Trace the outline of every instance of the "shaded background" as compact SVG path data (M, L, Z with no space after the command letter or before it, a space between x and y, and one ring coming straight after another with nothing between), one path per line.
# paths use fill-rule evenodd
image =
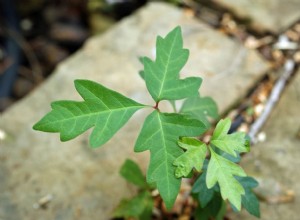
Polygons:
M61 61L77 50L89 36L103 32L117 21L130 14L135 10L147 2L145 1L113 1L91 0L69 0L65 1L61 0L27 0L23 1L11 0L1 0L0 5L0 109L1 112L15 101L21 98L30 91L52 72L57 63Z
M89 36L101 33L126 16L130 14L147 3L147 0L53 0L23 0L0 0L0 105L0 111L3 111L15 101L21 98L39 84L52 72L56 65L78 49ZM164 1L186 10L215 28L229 28L229 33L245 41L249 34L259 37L269 33L277 34L294 24L297 19L297 13L289 11L293 9L297 10L297 1L290 0L286 5L281 5L279 0L271 0L264 3L254 1L252 5L246 1L235 2L230 0L199 0L195 1L185 0L170 0ZM282 54L270 54L270 48L262 47L266 59L278 58ZM231 21L232 16L240 24L240 31L235 30L237 25ZM288 36L297 41L297 33L292 33ZM274 17L268 17L269 12L274 13ZM273 40L265 42L266 46Z

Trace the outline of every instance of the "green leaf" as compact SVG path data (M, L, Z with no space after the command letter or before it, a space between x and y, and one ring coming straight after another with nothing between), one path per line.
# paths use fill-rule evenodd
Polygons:
M129 182L130 182L143 189L147 189L148 188L148 184L146 183L146 179L143 174L141 170L137 164L134 161L127 159L122 166L120 170L120 174Z
M259 202L256 196L253 192L252 189L258 186L258 182L253 178L248 176L246 177L235 177L244 188L245 190L245 195L242 196L242 206L251 214L259 218L260 216L260 211Z
M176 109L176 105L175 100L168 100L172 107L175 113L176 111L177 113ZM140 77L144 80L145 80L145 74L144 70L140 70L139 73ZM139 61L143 64L144 64L143 61L143 57L139 57Z
M236 179L242 184L245 189L251 189L257 187L259 184L258 183L253 177L247 176L246 177L236 176Z
M192 192L193 193L197 194L198 202L199 202L201 207L203 208L207 206L208 203L212 200L216 190L215 189L217 188L217 184L212 187L213 188L208 189L208 188L206 185L206 176L207 172L205 170L197 179L193 185Z
M224 218L221 217L224 217L226 210L226 205L225 203L219 194L214 194L212 199L210 201L204 209L202 206L198 206L196 209L195 216L196 220L201 220L220 219L220 220ZM225 207L225 211L224 213L224 209Z
M216 126L215 130L214 131L212 139L217 139L227 135L228 132L230 128L231 124L231 122L229 118L225 118L227 119L221 119Z
M118 93L92 81L84 80L75 80L75 88L85 101L59 101L51 103L52 110L37 123L32 127L36 130L48 132L60 132L61 141L67 141L76 137L90 128L94 126L93 132L90 137L90 143L92 147L97 147L107 142L130 118L135 112L145 106L130 99Z
M194 167L199 173L201 170L206 156L207 148L206 144L194 138L182 137L178 142L179 146L185 150L184 154L183 154L176 159L173 164L177 167L175 172L175 176L178 178L183 177L187 177L188 175L192 170Z
M219 148L225 152L236 157L239 155L236 152L247 152L250 150L247 146L246 138L245 133L241 132L236 132L232 134L227 134L230 128L231 123L230 119L226 118L228 119L220 120L215 129L210 143Z
M114 211L113 213L113 217L117 217L118 218L122 217L127 218L132 218L144 220L150 220L154 203L150 193L147 191L143 191L136 196L131 199L127 200L122 200L118 206Z
M233 176L246 176L246 175L242 168L236 164L220 156L214 152L212 148L210 148L211 156L207 171L206 184L208 188L212 188L216 183L219 183L221 194L224 200L228 199L239 211L241 208L241 195L245 195L245 191L243 187Z
M195 136L199 135L205 131L203 123L193 119L189 119L182 115L174 113L162 113L158 111L153 111L146 119L135 145L135 152L140 152L150 150L151 155L150 162L147 174L147 181L150 183L155 182L158 189L165 203L167 208L171 208L173 205L179 191L181 180L175 177L175 170L176 168L173 164L176 158L183 154L183 150L177 146L177 142L180 136Z
M149 196L147 200L145 200L144 205L145 208L144 209L140 216L140 220L149 220L153 219L152 217L152 213L154 206L154 202L153 198L152 198L150 193L149 192Z
M190 115L190 116L203 122L206 126L208 128L210 127L210 123L208 119L208 117L210 117L214 119L216 119L219 117L218 113L218 109L216 104L212 98L208 97L203 97L197 96L195 97L191 97L186 99L181 108L180 112L186 114Z
M245 190L245 195L242 196L242 206L251 214L259 218L260 218L260 213L259 202L256 196L252 191L253 190Z
M144 73L141 74L145 77L146 86L151 95L156 102L163 100L177 100L196 95L199 89L202 79L198 77L190 77L183 79L179 79L179 73L187 61L189 55L189 51L183 48L183 43L181 31L181 27L177 27L169 33L165 38L158 36L156 43L156 57L155 62L145 56L142 62L144 65Z

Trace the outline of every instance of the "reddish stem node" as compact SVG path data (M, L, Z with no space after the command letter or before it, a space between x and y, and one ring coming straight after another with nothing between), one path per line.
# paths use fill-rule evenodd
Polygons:
M158 105L159 105L159 101L157 101L155 105L156 106L153 106L154 109L159 110Z

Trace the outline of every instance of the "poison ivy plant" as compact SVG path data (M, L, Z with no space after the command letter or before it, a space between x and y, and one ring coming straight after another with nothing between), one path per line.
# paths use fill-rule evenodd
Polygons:
M164 37L157 36L156 47L156 58L152 60L146 57L139 58L144 67L140 74L145 81L147 88L155 103L153 106L139 103L115 91L109 89L95 82L87 80L75 80L75 87L84 101L58 101L51 104L52 110L33 126L35 130L60 133L61 141L67 141L76 137L91 128L90 143L91 147L98 147L106 143L132 116L137 111L144 108L152 108L152 112L148 115L143 124L134 148L135 152L150 151L150 161L146 176L147 183L145 183L143 175L136 164L131 161L126 161L120 172L128 181L138 186L141 190L136 197L130 200L124 200L115 212L115 216L121 216L145 219L151 211L153 204L149 190L149 184L156 186L167 208L171 209L179 192L182 177L188 177L194 173L202 173L200 178L195 182L200 185L193 188L193 192L198 192L198 198L200 206L198 212L207 213L206 207L219 207L218 216L223 216L224 200L228 199L235 209L240 210L241 204L252 214L258 216L256 198L251 189L255 183L250 181L240 166L235 163L239 161L240 153L249 151L249 141L244 133L239 132L232 134L228 134L231 123L229 119L222 120L218 123L208 144L198 139L200 135L207 131L210 126L210 119L216 120L218 116L216 103L210 97L201 97L198 92L203 79L196 77L180 78L179 74L188 59L189 51L183 47L181 27L177 27ZM169 100L174 108L174 113L160 112L159 105L162 100ZM179 112L176 112L175 101L184 99L182 107ZM256 205L251 205L253 201ZM217 214L212 216L217 218Z
M210 159L208 165L206 176L206 184L208 189L210 189L218 183L220 187L220 192L223 199L228 199L239 211L241 208L241 201L242 197L245 193L244 187L235 179L235 176L246 176L246 174L239 165L216 153L213 148L216 146L226 153L236 156L243 152L248 151L246 138L245 134L240 132L233 134L227 134L231 124L230 119L220 120L220 121L217 125L209 145L195 139L194 140L186 138L179 141L179 146L184 146L187 151L175 160L174 164L177 168L175 173L178 177L187 176L191 171L194 168L199 171L201 170L206 154L206 149L209 148L210 154Z
M150 150L151 156L149 168L147 174L147 180L151 183L155 183L168 209L172 207L178 194L180 186L181 180L174 175L176 166L173 166L174 160L184 153L182 149L178 148L177 143L179 136L196 136L204 132L203 125L200 121L186 118L182 115L174 113L161 113L158 111L153 111L146 119L140 134L136 142L135 149L136 153L141 151Z

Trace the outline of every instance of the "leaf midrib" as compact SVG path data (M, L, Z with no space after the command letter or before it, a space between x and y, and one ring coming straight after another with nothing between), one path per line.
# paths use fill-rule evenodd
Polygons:
M160 167L164 165L165 167L166 172L167 170L167 182L166 186L171 186L170 185L170 176L168 171L169 171L168 167L169 161L167 148L166 143L164 132L164 131L161 118L159 114L158 113L158 117L160 129L162 134L163 148L163 149L165 153L166 159L165 158L164 163L160 164L154 171L154 172L160 168ZM171 194L169 189L171 188L168 187L168 198L172 197L170 196Z
M43 126L45 126L57 123L63 123L67 121L78 120L83 118L88 117L98 116L102 114L109 114L113 112L124 111L124 110L127 111L131 109L136 109L143 108L143 106L129 106L131 107L122 108L112 109L108 109L103 111L99 111L88 114L84 114L77 116L67 118L61 119L63 120L52 121L47 123L43 123ZM69 110L69 109L65 107L62 108ZM95 123L96 125L96 122Z
M218 174L221 178L222 176L223 184L221 184L220 185L221 188L221 185L226 185L226 187L223 187L223 189L226 188L226 190L223 190L223 195L225 196L226 194L226 198L223 198L225 199L227 198L230 202L234 202L232 201L232 197L233 193L231 193L232 192L233 188L226 180L228 178L234 179L234 174L231 172L227 172L230 170L226 167L224 167L220 165L219 161L216 156L215 158L216 162L219 166L218 170L220 170L220 168L225 168L223 172L218 172ZM241 197L241 193L239 191L239 193ZM230 193L228 193L228 189L230 192ZM228 176L227 178L224 176ZM215 182L219 182L218 180ZM221 189L221 193L222 195L222 191ZM214 154L216 154L215 151ZM227 175L224 174L226 173Z
M159 92L157 98L158 100L155 101L159 101L160 99L161 94L164 86L166 77L169 67L170 58L174 48L174 44L175 44L178 33L177 31L176 34L174 37L171 48L165 68L162 81L161 82Z
M221 170L221 171L223 170L223 172L221 172L220 171L220 168L222 168L224 167L222 166L221 165L218 158L216 158L218 157L214 155L216 162L218 165L218 175L222 177L223 180L223 185L225 182L226 188L226 189L230 188L227 183L229 181L224 181L227 179L223 176L225 175L226 177L225 173L229 174L228 176L234 177L232 175L232 174L227 172L227 169L222 169ZM220 184L220 188L221 186L222 184ZM215 151L214 154L216 154ZM218 181L219 180L215 181L218 182Z

